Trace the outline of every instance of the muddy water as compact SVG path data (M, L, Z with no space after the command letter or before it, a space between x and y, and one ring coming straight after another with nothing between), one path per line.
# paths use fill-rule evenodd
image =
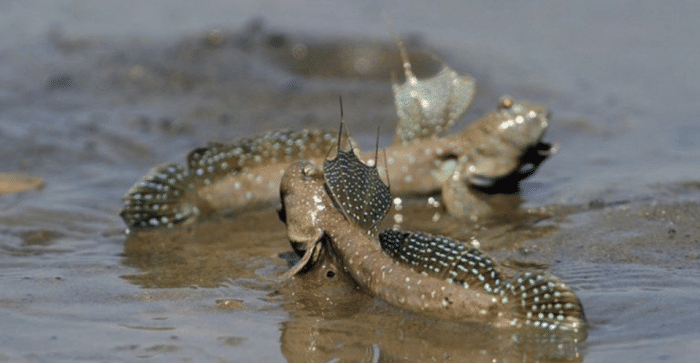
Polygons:
M679 1L641 8L627 2L548 3L463 5L461 1L408 5L366 2L328 4L220 3L204 6L172 2L145 7L65 1L31 4L3 3L0 48L0 170L43 178L33 190L0 195L0 361L132 361L144 358L160 361L429 361L696 361L700 336L700 199L699 52L692 39L700 32L695 18L699 6ZM383 125L382 143L390 142L394 116L387 74L396 56L378 11L386 7L399 30L414 44L417 67L430 75L432 63L420 62L422 51L435 51L457 69L475 74L480 88L475 105L460 125L493 108L501 93L547 104L555 113L548 139L559 144L559 153L523 184L523 197L505 200L499 214L475 220L453 220L417 199L404 207L405 227L437 232L476 242L508 265L551 269L579 293L591 325L587 342L554 346L529 342L527 333L501 332L484 326L444 323L402 312L351 290L347 283L319 268L316 279L283 283L276 279L293 259L273 207L232 215L221 215L170 233L145 233L126 238L118 215L121 195L152 166L162 162L180 162L187 151L212 140L221 141L280 127L336 127L338 94L343 96L350 128L366 149L371 147L376 123ZM299 62L289 45L303 43L312 62ZM359 67L346 68L347 60L357 59ZM264 23L251 21L254 15L264 15Z

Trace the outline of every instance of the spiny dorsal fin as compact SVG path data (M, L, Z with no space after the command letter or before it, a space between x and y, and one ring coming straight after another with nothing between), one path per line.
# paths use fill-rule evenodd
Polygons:
M392 32L397 43L403 63L406 79L403 84L399 84L394 80L392 88L398 120L396 131L397 138L401 143L405 144L417 139L425 139L439 134L450 129L459 118L464 114L471 103L476 91L476 82L474 78L467 74L460 75L444 63L442 69L434 76L428 79L420 80L413 74L407 52L403 43L396 33Z
M365 165L355 154L349 140L349 151L342 150L342 134L344 125L341 120L336 158L324 160L324 171L327 187L331 196L339 209L345 216L367 231L372 230L386 215L391 205L391 196L388 186L384 184L379 175L376 164L372 166Z

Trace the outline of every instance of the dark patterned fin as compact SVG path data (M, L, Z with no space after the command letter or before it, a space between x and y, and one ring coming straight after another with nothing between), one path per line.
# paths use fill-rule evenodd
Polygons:
M478 249L469 247L462 242L440 236L417 232L404 232L396 230L388 229L380 233L379 237L380 245L385 252L400 263L410 266L414 271L444 279L446 283L456 284L471 289L479 288L491 294L501 295L510 289L507 281L495 265L492 259L486 256Z
M155 167L129 190L124 197L124 208L120 214L129 229L138 228L153 228L162 226L171 227L186 220L199 213L198 208L182 199L190 183L191 176L183 166L175 164L169 164Z
M343 151L341 147L342 123L341 125L337 154L334 159L325 159L324 164L324 171L327 187L334 201L341 212L359 226L368 231L374 228L387 214L391 205L391 196L389 188L380 178L376 165L370 166L365 165L355 154L352 148L348 151Z
M399 263L410 266L416 272L434 276L444 279L446 283L456 284L471 289L480 288L488 293L500 296L501 302L512 306L517 325L530 326L552 332L566 332L585 336L586 327L585 316L580 301L573 291L558 278L549 274L528 272L521 275L512 282L494 264L493 260L477 249L468 247L461 242L444 237L415 232L405 232L394 230L385 230L379 234L380 247Z
M552 331L565 331L575 333L585 332L585 315L580 301L573 291L557 277L547 274L528 272L516 278L513 282L511 290L512 299L524 320L525 324Z

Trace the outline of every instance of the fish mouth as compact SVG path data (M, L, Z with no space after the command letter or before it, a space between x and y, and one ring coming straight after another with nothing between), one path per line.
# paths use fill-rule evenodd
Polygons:
M556 146L549 143L541 142L537 142L539 143L527 150L525 154L522 156L520 166L515 173L519 181L528 177L535 173L539 166L550 156L554 155L557 150Z
M517 168L512 172L508 174L500 176L472 175L466 182L470 188L488 194L514 194L520 191L519 186L520 182L534 174L542 163L550 156L556 153L558 147L549 143L541 142L540 142L527 150L521 157Z

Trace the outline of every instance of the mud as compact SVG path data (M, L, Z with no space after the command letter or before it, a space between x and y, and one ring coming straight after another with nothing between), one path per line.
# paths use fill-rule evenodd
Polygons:
M441 322L394 309L355 290L337 271L319 268L312 279L281 282L278 278L295 260L273 207L211 218L168 233L152 232L125 237L119 213L122 193L155 164L180 161L188 151L209 141L226 141L276 128L337 127L337 97L342 94L347 122L363 149L372 149L377 124L382 124L381 146L392 142L395 117L388 74L398 56L379 15L365 15L378 4L339 5L322 17L317 4L260 8L260 4L166 5L124 12L107 3L82 4L66 1L36 5L6 4L1 16L5 36L0 42L0 170L43 179L43 186L0 195L0 310L2 318L0 361L174 361L429 361L694 361L698 355L700 286L700 169L696 167L700 152L697 47L688 46L700 30L694 18L700 8L680 1L641 8L622 2L498 4L385 4L399 31L419 34L405 36L415 56L434 51L456 69L476 76L479 90L473 108L457 125L459 129L492 108L503 93L547 105L554 113L547 138L560 150L522 185L522 196L502 198L495 213L476 219L454 219L422 200L404 200L403 227L448 235L476 244L511 268L548 268L578 292L591 325L586 343L558 346L529 340L529 332L498 331L482 325ZM304 67L284 44L304 44L312 59ZM359 59L361 75L332 60ZM413 63L417 74L429 75L434 65ZM347 56L343 49L372 49L378 58L367 58L365 50ZM256 13L265 15L263 24L253 18Z

